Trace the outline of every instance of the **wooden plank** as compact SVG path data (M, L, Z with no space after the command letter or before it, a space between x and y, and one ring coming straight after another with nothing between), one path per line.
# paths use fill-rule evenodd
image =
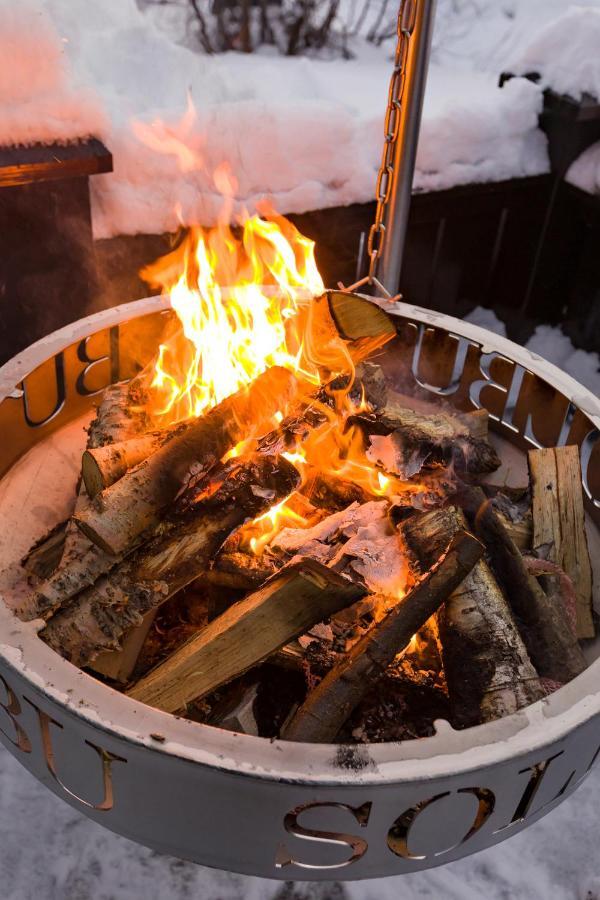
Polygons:
M533 550L539 555L555 563L562 568L571 579L575 588L577 603L577 634L579 638L594 638L595 630L592 615L592 572L586 535L579 452L576 446L530 450L528 457L532 489L533 535Z
M0 147L0 187L15 186L35 182L87 176L102 173L111 172L113 168L113 161L111 152L96 138L76 143L24 146Z

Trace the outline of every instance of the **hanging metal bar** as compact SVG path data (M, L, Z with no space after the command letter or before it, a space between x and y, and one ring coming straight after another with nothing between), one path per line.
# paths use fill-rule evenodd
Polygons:
M374 275L392 297L398 290L410 207L412 187L433 30L436 0L406 0L401 8L401 27L409 37L403 75L404 83L397 110L398 118L391 170L388 174L389 182L383 218L384 233L381 251L377 258Z

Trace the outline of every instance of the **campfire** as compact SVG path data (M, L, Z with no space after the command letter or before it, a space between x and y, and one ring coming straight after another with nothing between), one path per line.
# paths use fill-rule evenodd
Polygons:
M129 382L112 385L101 397L82 460L82 478L72 517L33 547L23 564L31 587L19 610L20 618L46 620L39 636L59 654L148 705L231 730L301 741L390 741L431 735L439 718L461 728L494 720L535 702L584 671L585 663L579 640L593 637L591 568L587 548L578 452L573 446L529 451L530 483L517 490L492 484L489 477L502 463L488 435L488 413L480 409L465 413L413 398L397 389L376 360L382 347L397 334L393 320L377 305L351 293L325 291L315 263L313 245L286 220L267 210L234 230L222 223L210 230L193 229L177 249L144 272L148 281L169 291L173 310L154 360Z

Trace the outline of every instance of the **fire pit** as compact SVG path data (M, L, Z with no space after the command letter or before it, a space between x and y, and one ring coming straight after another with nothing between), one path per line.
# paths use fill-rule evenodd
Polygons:
M435 736L398 743L342 745L271 741L198 724L149 707L117 692L65 661L38 638L36 622L23 623L3 604L0 613L3 744L38 778L62 798L108 828L161 851L225 869L283 879L365 878L413 871L444 863L496 843L535 821L572 793L593 765L600 745L597 642L588 642L585 651L589 667L566 686L512 716L459 732L440 720ZM59 520L76 475L74 435L106 386L133 375L160 330L169 301L154 297L93 316L44 339L6 365L0 372L2 430L0 505L3 511L2 566L14 563L49 525ZM588 534L592 558L597 558L600 479L597 444L600 409L597 399L564 373L508 341L465 323L400 303L384 303L399 332L380 360L388 377L420 395L441 396L460 411L482 405L488 409L514 484L525 464L523 451L532 447L576 444L580 449L583 484L588 503Z

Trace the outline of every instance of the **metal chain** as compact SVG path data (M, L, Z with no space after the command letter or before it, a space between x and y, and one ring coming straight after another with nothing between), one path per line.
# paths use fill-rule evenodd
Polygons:
M418 0L402 0L397 18L397 44L394 62L394 67L389 86L388 102L384 126L384 143L381 162L376 183L376 215L368 235L367 252L369 259L368 283L372 284L376 279L377 263L382 254L385 240L385 230L384 217L391 192L394 175L393 159L400 126L402 105L406 78L406 68L410 39L415 27Z

